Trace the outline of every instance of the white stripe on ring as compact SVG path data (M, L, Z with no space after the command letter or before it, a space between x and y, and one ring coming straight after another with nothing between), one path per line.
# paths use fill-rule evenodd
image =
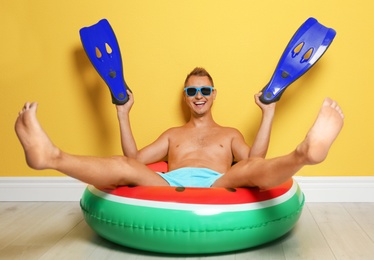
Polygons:
M284 194L278 197L264 201L238 204L196 204L188 203L168 202L147 200L130 198L113 195L102 191L90 185L88 186L88 190L93 194L106 200L123 204L146 207L165 209L179 210L188 211L192 211L196 214L201 215L206 215L217 214L221 212L230 212L245 211L261 209L269 207L278 205L290 199L297 192L298 188L298 184L294 180L292 187ZM304 196L301 191L299 197L300 202L302 201Z

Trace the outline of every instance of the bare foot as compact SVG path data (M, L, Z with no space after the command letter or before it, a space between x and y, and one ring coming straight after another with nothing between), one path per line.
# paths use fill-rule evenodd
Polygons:
M42 169L51 168L52 162L53 164L53 159L58 157L61 151L56 147L53 144L47 135L42 128L38 121L36 117L37 103L26 103L21 112L20 112L15 124L15 130L18 137L24 149L27 163L31 168L38 169Z
M324 101L316 120L314 124L308 133L304 141L298 146L297 151L303 153L301 154L306 155L306 164L316 164L322 162L327 156L329 149L341 130L343 126L344 120L344 116L341 109L335 101L327 97Z

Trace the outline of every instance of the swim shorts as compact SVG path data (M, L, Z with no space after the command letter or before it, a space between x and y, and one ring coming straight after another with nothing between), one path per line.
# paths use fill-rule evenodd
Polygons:
M166 173L157 173L168 182L170 186L185 187L211 187L214 182L224 174L222 174L217 172L206 168L198 168L188 167L184 168L177 169Z

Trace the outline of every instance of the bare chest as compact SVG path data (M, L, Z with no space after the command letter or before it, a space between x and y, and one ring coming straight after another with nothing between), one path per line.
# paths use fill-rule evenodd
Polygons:
M218 151L224 149L226 152L231 149L230 147L230 143L229 139L222 134L212 133L201 133L195 134L191 133L193 134L179 136L174 138L170 143L170 149L180 152L181 150L187 153L190 152L201 152L205 151L205 152L218 149Z
M181 131L173 135L169 140L169 156L168 158L171 168L192 167L198 167L214 169L220 172L226 172L228 167L231 165L233 156L231 144L232 144L232 138L229 133L226 132L221 129L216 130L212 129L208 129L208 131L190 131Z

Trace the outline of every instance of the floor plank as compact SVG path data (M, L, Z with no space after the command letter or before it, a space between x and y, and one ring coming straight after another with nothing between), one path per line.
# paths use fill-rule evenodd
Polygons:
M270 243L261 246L235 253L235 259L238 260L254 259L269 260L281 260L286 259L284 255L283 249L282 246L282 242L287 236L283 238L282 238Z
M324 260L335 259L334 255L329 246L326 240L320 231L318 226L314 219L309 210L308 205L306 205L303 210L303 212L297 224L290 234L288 238L282 243L285 256L287 260L300 259L315 259Z
M0 232L0 248L4 251L4 249L16 241L20 237L34 226L41 226L43 220L45 216L50 214L50 207L43 203L36 203L29 207L23 207L19 205L10 208L16 209L15 212L19 210L25 212L13 215L7 212L7 219L5 219L6 224L2 228L2 232ZM24 210L28 209L28 211ZM6 251L10 250L5 250Z
M374 203L344 203L343 205L345 208L358 224L371 239L374 243Z
M42 260L55 259L91 259L95 250L99 245L98 240L101 240L88 226L84 221L81 221L74 229L69 232L43 255L40 259Z
M5 255L9 259L39 259L45 252L47 250L63 237L83 219L79 209L76 205L76 203L43 203L38 207L34 208L33 211L28 212L22 222L6 229L5 234L8 234L8 241L5 242L3 246L1 256Z
M337 259L374 259L374 243L341 203L319 203L317 204L311 203L307 205L327 242Z

